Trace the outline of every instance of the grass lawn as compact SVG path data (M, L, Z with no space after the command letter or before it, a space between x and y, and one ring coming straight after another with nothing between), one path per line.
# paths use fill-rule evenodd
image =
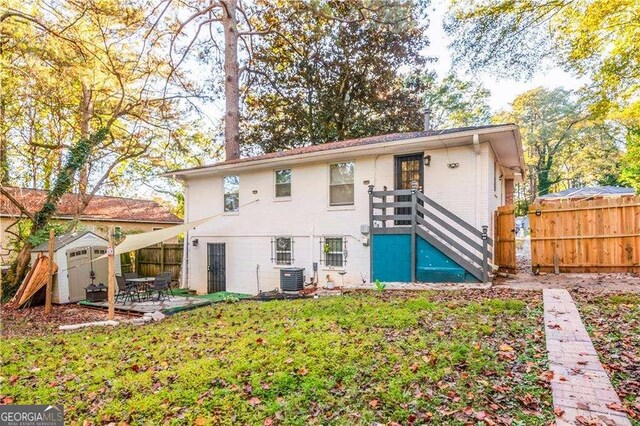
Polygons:
M623 402L632 423L640 426L640 294L599 295L595 296L587 294L576 294L574 296L578 302L579 309L584 322L590 334L604 367L607 371L614 387Z
M133 424L369 424L376 422L452 424L548 424L553 418L550 390L544 378L547 366L542 329L541 294L503 290L423 293L357 293L343 296L289 301L224 303L181 313L159 323L145 326L123 326L112 329L95 329L37 337L4 339L1 349L2 359L0 397L6 403L63 403L68 421L95 423L122 422Z

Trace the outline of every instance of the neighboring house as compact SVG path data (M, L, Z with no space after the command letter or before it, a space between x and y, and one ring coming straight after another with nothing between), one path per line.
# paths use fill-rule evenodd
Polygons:
M312 281L314 264L318 265L317 279L320 286L332 281L335 285L356 285L379 279L387 282L430 281L482 281L489 268L483 258L492 254L491 245L484 251L481 227L488 226L487 244L491 244L493 216L498 207L512 200L514 179L522 178L524 166L519 130L515 124L507 124L396 134L334 142L171 172L165 175L185 183L185 221L192 221L216 214L220 216L189 231L185 239L184 285L203 293L223 290L246 293L271 290L279 286L281 269L293 266L305 268L306 282Z
M109 227L113 226L117 232L124 234L146 232L179 224L184 222L168 209L155 201L107 196L94 196L78 219L81 224L81 228L94 232L101 236L107 236ZM12 236L6 229L12 227L21 216L17 207L4 196L0 194L0 263L7 263L11 255L8 249ZM47 195L47 191L34 189L11 187L5 187L15 199L27 207L29 212L36 212L42 207ZM74 219L78 204L78 194L64 194L53 217L55 222L64 224Z
M631 196L635 195L635 189L627 187L605 186L600 187L593 187L571 188L554 193L538 196L534 202L543 202L567 200L572 201L625 196Z

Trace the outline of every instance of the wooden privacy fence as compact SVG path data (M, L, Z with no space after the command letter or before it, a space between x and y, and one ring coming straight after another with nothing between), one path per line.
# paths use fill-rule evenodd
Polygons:
M556 268L560 272L640 272L640 196L631 196L577 201L557 201L534 204L529 207L532 266L534 270L538 269L542 272L554 272Z
M173 281L179 279L181 269L183 250L183 245L179 243L171 244L160 244L143 248L135 252L135 270L141 276L154 276L164 272L171 272Z

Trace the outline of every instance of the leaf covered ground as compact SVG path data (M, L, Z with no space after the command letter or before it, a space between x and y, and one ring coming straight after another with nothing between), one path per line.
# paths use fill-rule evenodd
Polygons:
M367 424L378 423L423 424L548 424L553 418L542 327L541 293L500 291L358 293L317 299L220 304L175 315L160 323L143 326L122 326L112 329L93 329L47 336L6 338L1 346L2 363L0 397L4 403L64 403L67 422L94 424L117 422L133 424Z
M608 373L612 383L623 403L624 409L634 425L640 425L640 294L595 295L590 293L583 292L574 294L584 323L590 334L594 345L599 355L604 368Z

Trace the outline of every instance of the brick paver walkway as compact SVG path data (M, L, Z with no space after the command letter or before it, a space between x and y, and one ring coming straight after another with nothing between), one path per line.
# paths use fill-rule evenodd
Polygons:
M620 400L598 358L597 353L582 322L578 311L569 293L563 289L545 289L543 293L544 303L544 315L546 338L550 367L554 374L551 384L557 425L631 425L625 413L608 408L621 405Z

